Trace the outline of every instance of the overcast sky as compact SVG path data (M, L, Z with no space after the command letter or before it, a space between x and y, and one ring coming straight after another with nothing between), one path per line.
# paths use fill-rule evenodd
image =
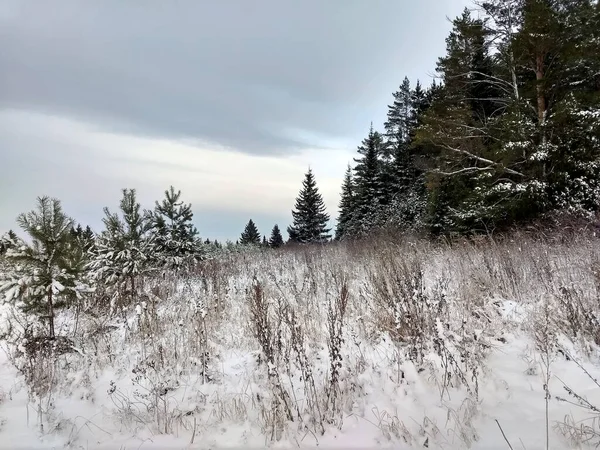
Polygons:
M437 58L443 54L450 25L446 17L456 17L469 2L462 0L53 0L1 0L0 5L0 233L14 227L17 214L34 208L36 196L47 195L60 198L68 215L100 232L104 205L116 209L123 187L136 188L143 207L150 208L171 184L182 191L185 202L191 202L201 237L236 239L250 217L264 234L277 222L283 230L291 222L291 209L308 166L312 167L331 216L335 219L341 179L371 121L380 128L395 90L405 76L429 84Z

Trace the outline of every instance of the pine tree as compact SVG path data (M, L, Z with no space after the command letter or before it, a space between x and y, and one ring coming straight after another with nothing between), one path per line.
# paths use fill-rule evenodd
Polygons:
M387 120L384 125L386 131L385 135L392 148L392 152L396 151L398 147L407 145L412 128L412 120L414 116L412 93L409 79L405 77L398 91L393 94L394 100L393 104L388 106Z
M280 230L277 224L275 224L272 230L271 235L269 241L269 246L272 248L278 248L283 246L284 245L284 241Z
M91 289L86 282L81 253L71 233L73 222L63 211L59 200L46 197L39 197L37 210L18 215L17 223L29 236L31 243L16 239L16 236L11 236L10 240L13 244L8 248L5 256L10 268L10 273L0 289L5 293L5 300L9 302L17 301L24 311L36 314L48 322L48 338L55 339L55 328L54 324L55 310L70 305Z
M260 234L254 222L250 219L245 228L239 240L239 244L244 245L260 245L261 240Z
M490 41L497 42L498 58L502 70L495 74L497 82L510 96L505 97L508 107L495 127L503 132L496 138L504 144L499 149L504 153L512 153L512 158L504 163L512 164L524 177L512 186L520 197L529 197L531 201L522 208L530 215L557 208L572 211L595 211L598 207L599 154L597 137L598 129L593 113L599 108L600 74L600 7L591 0L490 0L481 3L482 8L492 20L489 27ZM509 217L519 219L513 213Z
M538 184L545 187L544 203L539 209L562 209L579 212L594 212L600 205L599 187L600 167L599 116L597 112L600 107L600 38L600 7L590 0L557 0L551 1L529 0L524 3L522 11L522 26L515 36L514 44L517 54L517 62L528 71L522 75L522 95L536 106L537 117L529 119L535 124L534 133L530 138L529 167Z
M136 279L152 269L150 264L153 251L153 243L149 232L151 225L148 215L143 215L140 204L136 201L136 189L123 189L120 204L122 218L116 213L112 213L107 207L103 208L106 216L102 219L106 229L98 237L93 258L89 265L92 270L97 281L112 285L117 285L119 292L128 292L132 298L136 293Z
M201 259L200 243L197 231L192 222L193 214L190 204L184 204L181 198L181 191L176 191L172 185L165 193L165 197L161 203L156 202L154 211L150 213L151 229L153 236L153 257L156 258L159 266L167 269L178 270Z
M433 231L470 231L484 228L507 219L504 212L509 204L516 210L524 210L527 198L512 190L512 179L516 183L522 181L523 173L515 165L514 151L499 152L497 147L502 140L498 136L497 122L506 110L499 107L498 93L490 82L495 80L484 23L478 19L473 19L466 9L462 16L454 20L452 30L447 40L447 55L439 59L437 70L443 81L416 134L416 144L428 150L429 172L428 178L429 194L429 222ZM511 190L500 192L499 188L506 186ZM502 179L510 181L498 183ZM435 221L444 218L443 222Z
M329 216L326 212L324 203L322 197L317 188L316 181L311 169L309 169L305 176L302 188L295 202L295 208L292 212L293 220L293 225L288 228L288 232L290 241L300 243L323 243L329 240L331 236L327 227Z
M348 165L344 177L344 179L341 190L341 196L339 206L339 212L335 234L335 239L338 240L344 238L347 232L348 225L352 219L354 213L355 193L355 188L352 169L350 165Z

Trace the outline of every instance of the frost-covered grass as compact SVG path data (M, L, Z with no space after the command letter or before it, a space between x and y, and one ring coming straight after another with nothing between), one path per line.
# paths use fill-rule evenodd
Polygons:
M91 298L84 312L64 311L56 322L58 334L67 338L48 356L31 339L24 341L24 328L30 319L8 305L3 306L0 363L0 448L158 448L374 448L509 449L503 433L514 449L571 448L591 448L599 442L600 388L593 378L599 378L600 244L592 237L540 242L516 236L510 241L439 245L420 241L380 242L232 255L205 263L193 276L139 280L141 295L110 316L109 306Z

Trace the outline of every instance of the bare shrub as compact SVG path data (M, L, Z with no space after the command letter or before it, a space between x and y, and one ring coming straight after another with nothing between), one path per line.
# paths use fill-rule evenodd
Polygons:
M283 383L277 363L281 352L281 341L278 337L278 328L274 321L269 303L266 297L261 283L255 277L248 297L254 334L262 350L261 354L267 367L267 372L272 398L271 408L263 412L266 423L271 424L271 440L281 440L285 420L294 421L291 398Z
M562 329L574 338L582 338L585 340L589 340L600 346L600 316L598 312L600 304L594 304L585 294L583 290L574 284L568 285L563 284L559 286L555 295L558 301L559 316L562 320L560 325Z
M302 379L304 386L304 391L306 398L306 409L312 412L310 424L316 432L322 435L325 431L323 420L324 420L321 408L320 396L316 386L313 374L312 364L306 352L305 334L296 312L291 307L286 318L286 322L290 330L290 343L295 355L296 362L302 375Z
M434 325L433 317L438 314L443 314L443 303L434 304L428 297L425 290L421 261L415 257L402 259L398 257L394 257L388 253L382 256L377 265L369 274L370 288L376 310L375 313L376 327L388 334L394 343L400 347L407 349L405 356L418 365L422 363Z
M342 409L340 404L342 392L340 385L340 378L343 361L342 352L344 326L344 322L346 311L348 304L349 293L347 280L344 273L334 277L338 290L338 295L329 299L327 319L328 335L328 339L327 343L329 351L330 364L328 386L326 392L326 403L327 419L329 423L336 423L337 416L337 426L341 428L342 422Z
M594 445L597 449L600 445L600 405L593 404L585 396L578 394L580 393L560 380L569 398L558 396L554 397L559 401L569 403L583 409L589 415L584 420L576 421L572 416L567 415L562 423L556 423L555 428L571 441L572 445ZM600 389L600 382L589 373L577 359L572 356L566 349L562 348L560 350L569 360L576 364L579 370L585 374L588 379L590 379L595 386Z

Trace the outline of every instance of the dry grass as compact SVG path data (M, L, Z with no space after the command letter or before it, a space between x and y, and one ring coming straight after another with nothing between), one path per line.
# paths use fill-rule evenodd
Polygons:
M115 416L158 433L199 432L222 420L241 422L256 421L269 441L291 436L312 436L316 443L329 424L340 427L362 407L362 418L373 421L387 439L419 443L445 438L426 420L416 428L383 410L373 419L364 403L365 373L383 373L398 387L405 386L405 371L414 369L438 386L441 401L448 400L452 391L465 393L461 405L448 408L448 420L456 438L468 446L478 440L473 425L477 412L480 379L485 376L487 355L508 328L520 322L504 320L499 310L500 300L512 300L538 319L529 329L550 367L556 334L567 336L579 348L589 351L600 343L600 242L587 234L575 235L566 240L515 234L494 240L460 240L434 243L410 237L316 247L304 247L252 254L229 255L203 263L192 275L140 279L138 300L109 316L105 289L98 289L101 298L89 299L75 329L66 318L63 334L73 341L78 353L53 356L51 372L46 360L34 362L16 354L13 362L26 374L33 397L44 399L64 386L70 372L83 371L91 378L111 367L116 376L112 393ZM245 385L236 385L223 365L224 352L237 352L257 358L238 357L246 365ZM382 342L391 342L392 352L376 360L373 355ZM9 343L17 344L18 326L4 336ZM567 433L584 433L567 422L561 430ZM40 374L54 373L51 387ZM125 389L126 382L133 383L136 389Z

